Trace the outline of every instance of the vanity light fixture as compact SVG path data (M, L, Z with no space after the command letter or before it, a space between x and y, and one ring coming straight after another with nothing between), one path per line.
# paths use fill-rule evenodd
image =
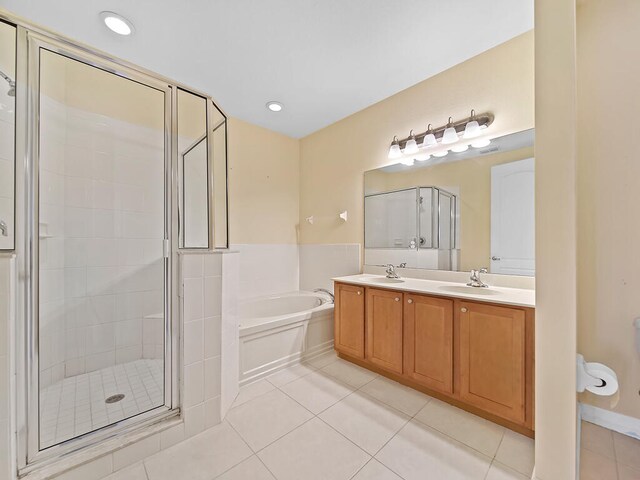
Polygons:
M100 17L108 28L113 32L119 35L126 36L132 35L135 31L133 24L126 18L114 12L108 11L104 11L100 13Z
M487 146L490 145L491 141L490 139L486 138L482 139L480 139L475 141L472 143L471 144L472 147L477 148L482 148Z
M478 137L481 133L481 129L479 124L475 117L475 110L471 110L471 117L470 115L471 120L466 123L463 138L468 139Z
M450 116L447 124L433 129L430 123L426 131L419 133L415 133L411 131L408 137L400 139L396 136L394 136L388 151L388 158L392 160L397 160L402 158L406 155L418 160L419 161L425 161L421 159L417 159L415 155L425 150L444 145L456 143L467 129L468 124L471 124L470 129L473 135L475 122L480 129L485 129L493 123L494 119L494 114L487 112L477 115L474 110L470 111L473 116L454 122ZM486 140L480 140L476 139L470 146L483 145L475 142L486 142ZM460 151L467 150L469 142L465 142L464 146L460 145ZM439 154L444 157L449 151Z
M279 102L275 101L271 101L267 102L266 106L270 111L275 112L279 112L283 110L283 106L284 105Z
M428 153L418 153L418 154L414 156L414 160L421 162L423 162L429 159L432 156Z
M411 155L419 152L418 146L412 129L410 132L409 138L406 143L405 146L403 153L409 155Z
M455 153L460 153L464 152L468 150L469 146L468 144L458 144L460 145L456 145L451 148L451 151Z
M407 166L411 166L414 165L414 159L411 157L405 157L399 162L402 164Z
M399 142L396 136L394 136L392 143L389 150L388 157L390 159L397 159L401 157L402 156L402 152L400 148Z
M437 140L435 136L431 127L431 124L429 124L425 135L423 139L422 146L422 147L427 148L437 145Z
M447 156L449 152L448 150L444 150L442 151L436 152L432 154L435 157L441 158Z
M447 126L444 131L441 142L443 144L452 144L457 142L459 138L456 130L454 126L453 127L452 117L449 117Z

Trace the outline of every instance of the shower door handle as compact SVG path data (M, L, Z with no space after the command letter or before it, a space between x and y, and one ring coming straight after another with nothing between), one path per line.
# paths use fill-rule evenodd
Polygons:
M1 220L0 221L0 232L2 236L8 236L8 227L5 221Z

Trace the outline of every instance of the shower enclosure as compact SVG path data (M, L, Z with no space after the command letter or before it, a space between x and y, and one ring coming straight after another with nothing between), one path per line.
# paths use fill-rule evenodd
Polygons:
M176 252L180 249L227 248L226 118L209 97L163 78L27 27L2 22L0 28L7 27L14 38L15 77L6 73L16 98L15 245L19 271L17 324L19 468L22 472L115 435L178 414L180 406L180 343ZM13 201L14 191L3 184L0 193Z

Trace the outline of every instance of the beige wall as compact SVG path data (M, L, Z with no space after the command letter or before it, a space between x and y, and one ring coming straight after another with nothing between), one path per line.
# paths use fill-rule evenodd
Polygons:
M636 133L640 124L640 96L637 91L640 80L640 30L640 4L635 0L608 2L586 0L579 6L577 19L578 59L579 167L578 274L578 349L589 360L605 363L616 371L620 384L620 393L614 398L599 398L589 394L580 399L634 417L640 417L640 354L636 352L633 319L640 316L640 160L640 137Z
M576 86L575 59L575 0L535 0L535 30L536 187L536 351L535 359L536 381L535 415L536 419L536 447L535 478L543 480L574 480L576 470L576 404L575 381L576 329Z
M436 125L445 124L448 117L465 118L473 107L477 112L492 111L497 118L490 128L493 136L498 136L534 127L533 99L534 93L533 32L528 32L336 123L301 140L300 199L300 219L314 215L314 225L300 221L301 243L363 243L363 172L389 164L387 157L389 143L394 135L406 136L411 128L417 131L425 129L428 123ZM337 216L343 209L349 212L349 221L343 224Z
M488 267L491 247L491 167L497 165L533 157L533 147L507 152L492 154L457 162L439 164L435 166L384 174L384 190L390 190L420 186L438 186L445 189L449 187L458 187L460 203L460 270L465 271L484 266ZM367 184L369 184L369 174L367 174Z
M229 212L230 244L256 243L285 244L297 243L297 228L299 213L299 198L300 188L299 162L300 156L299 141L281 134L233 118L229 120L228 133Z

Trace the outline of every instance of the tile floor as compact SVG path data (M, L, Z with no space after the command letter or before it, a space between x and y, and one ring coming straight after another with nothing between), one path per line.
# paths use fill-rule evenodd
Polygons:
M580 471L581 480L640 480L640 440L609 430L600 426L582 421L581 451L580 460L581 464Z
M142 359L67 378L44 389L41 395L41 442L44 447L50 446L110 424L146 411L163 404L164 378L163 361L156 359ZM120 393L126 395L122 401L111 404L104 403L107 397Z
M147 458L144 462L112 475L109 480L411 480L417 479L458 480L523 480L531 477L534 461L533 440L518 434L339 359L332 352L305 365L295 366L243 388L223 423L188 440Z

